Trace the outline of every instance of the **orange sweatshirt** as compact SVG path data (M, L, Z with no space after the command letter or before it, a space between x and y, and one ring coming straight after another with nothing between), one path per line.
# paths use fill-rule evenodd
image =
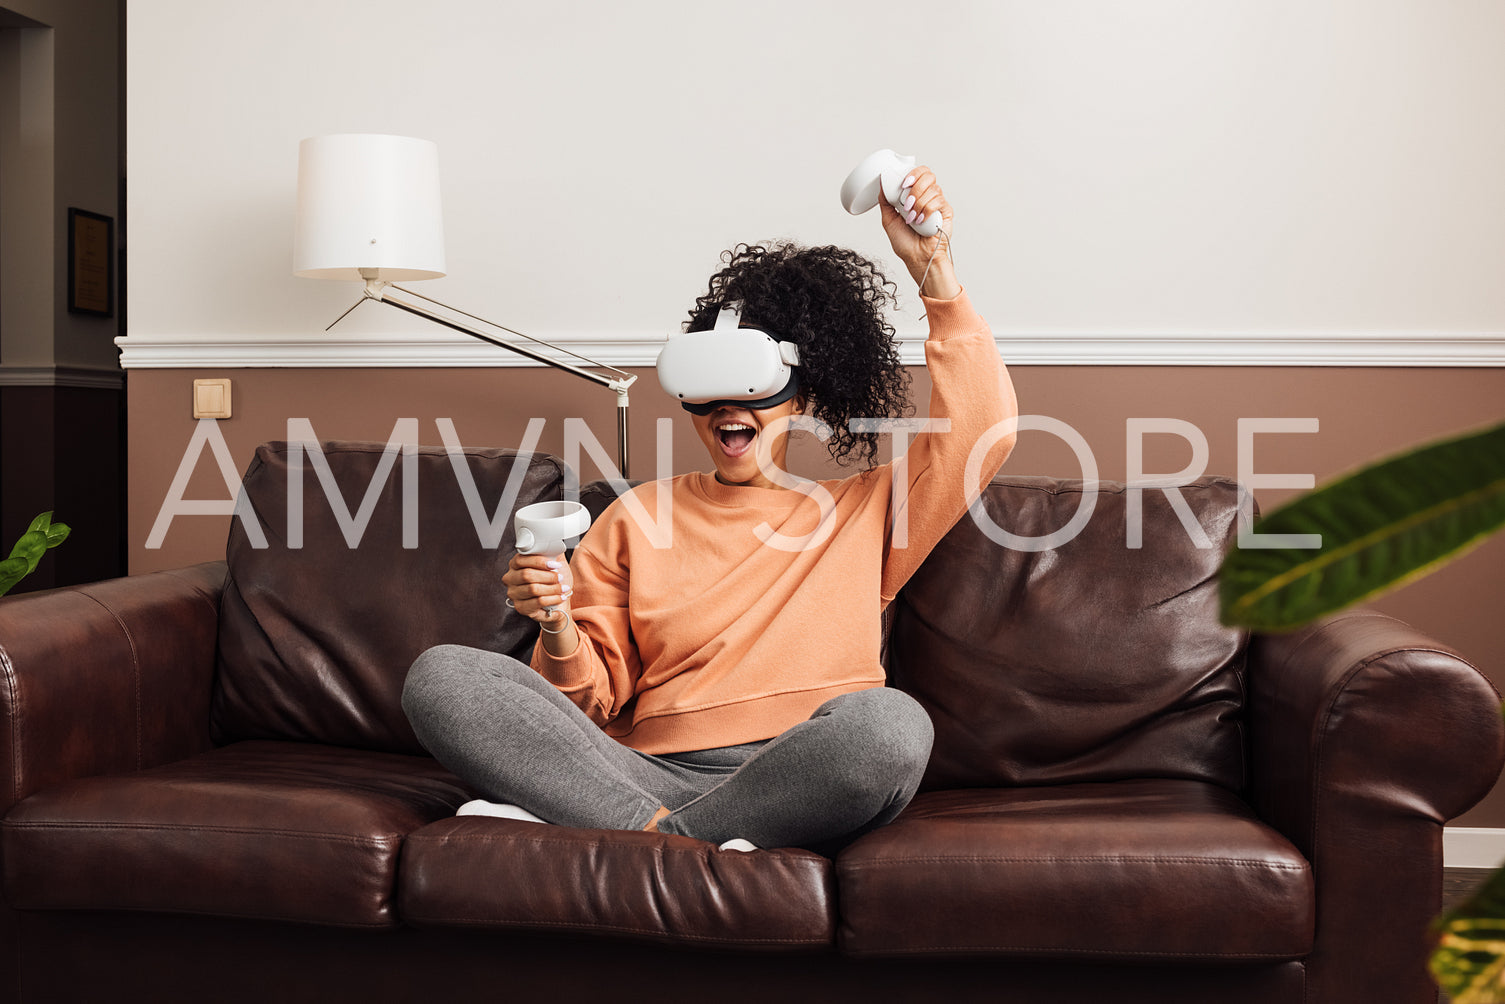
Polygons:
M970 491L996 474L1011 446L1012 436L992 435L973 486L965 482L969 453L986 433L1017 413L1011 385L988 328L963 292L951 301L924 299L930 331L924 350L933 386L929 417L951 422L947 432L920 432L902 456L865 474L814 483L795 490L726 486L707 473L691 473L632 490L650 524L645 527L619 499L593 525L574 552L572 614L581 637L573 654L559 659L537 645L532 665L619 742L648 754L681 752L766 740L807 719L820 704L837 695L885 684L880 658L881 612L938 541L966 512ZM652 535L670 531L672 546L655 548Z

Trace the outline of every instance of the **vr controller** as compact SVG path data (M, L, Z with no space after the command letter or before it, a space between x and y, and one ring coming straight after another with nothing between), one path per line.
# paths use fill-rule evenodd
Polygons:
M558 501L546 501L523 506L514 514L514 533L518 554L561 554L579 538L591 525L591 517L587 508L578 502ZM551 612L558 608L548 607Z
M591 519L588 509L578 502L549 501L531 504L520 508L514 515L514 531L518 554L561 554L590 527Z
M840 196L843 207L852 215L859 215L876 207L880 196L902 214L904 202L910 190L901 185L916 165L914 156L902 156L889 149L881 149L870 155L857 165L842 184ZM937 234L943 221L939 211L933 211L927 217L909 225L918 235L927 237Z

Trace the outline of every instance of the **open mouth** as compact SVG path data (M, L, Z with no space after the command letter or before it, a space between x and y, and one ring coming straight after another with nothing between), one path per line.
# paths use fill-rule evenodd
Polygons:
M739 457L749 450L756 436L756 431L751 425L730 420L716 426L715 435L723 450L729 457Z

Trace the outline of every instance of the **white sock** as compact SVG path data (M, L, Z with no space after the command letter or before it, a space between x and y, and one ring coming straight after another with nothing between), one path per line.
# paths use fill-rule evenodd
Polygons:
M731 850L745 852L758 850L758 847L747 840L742 838L734 838L723 843L719 846L719 850Z
M493 802L477 798L464 804L456 812L456 816L471 815L479 815L541 823L548 822L517 805Z

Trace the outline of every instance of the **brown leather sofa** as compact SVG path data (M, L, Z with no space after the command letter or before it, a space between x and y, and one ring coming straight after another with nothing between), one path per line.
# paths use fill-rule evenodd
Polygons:
M1406 1004L1435 999L1424 969L1426 923L1439 906L1441 827L1488 791L1505 758L1498 694L1470 663L1403 624L1372 613L1346 614L1291 636L1250 638L1218 624L1215 569L1235 530L1236 486L1206 477L1180 493L1213 546L1198 548L1164 492L1143 491L1144 547L1125 546L1130 491L1022 476L998 478L892 605L885 654L891 682L924 702L938 735L924 788L901 819L827 857L800 848L728 853L689 838L452 816L470 793L420 749L398 706L405 669L423 648L448 641L525 654L532 626L504 606L499 580L513 547L506 511L496 518L500 547L479 541L515 473L518 504L562 494L566 472L553 457L423 449L373 489L370 520L354 549L320 486L317 463L304 461L303 547L289 546L289 451L278 443L261 448L244 481L266 548L236 520L224 561L0 601L0 761L4 765L0 987L13 1000L296 1001L538 1000L1208 1002ZM381 457L381 446L324 443L324 456L348 513L357 513ZM1087 526L1053 550L1004 547L982 529L1036 538L1065 526L1084 501L1094 504ZM403 477L419 487L404 548ZM610 497L597 486L583 495L598 510Z

